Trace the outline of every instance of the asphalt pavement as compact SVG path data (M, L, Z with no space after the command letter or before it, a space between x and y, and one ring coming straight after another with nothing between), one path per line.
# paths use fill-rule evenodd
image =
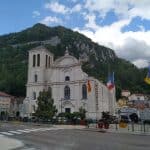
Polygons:
M66 127L67 126L37 126L25 124L16 124L4 123L6 124L1 124L0 131L0 136L10 138L10 140L13 139L17 140L23 143L23 145L15 149L12 147L13 150L149 150L150 147L149 136L138 135L124 134L118 133L120 134L110 133L104 133L92 131L88 131L84 129L75 128L70 126ZM0 150L4 150L1 146Z

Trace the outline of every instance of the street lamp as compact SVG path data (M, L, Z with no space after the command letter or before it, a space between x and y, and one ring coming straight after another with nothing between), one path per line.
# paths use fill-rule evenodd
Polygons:
M62 112L62 104L63 98L61 98L61 114Z

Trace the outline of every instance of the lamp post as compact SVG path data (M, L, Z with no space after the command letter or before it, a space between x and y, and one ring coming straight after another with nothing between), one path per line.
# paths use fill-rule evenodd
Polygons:
M61 117L61 124L62 122L62 102L63 98L61 98L60 103L61 110L61 114L60 119Z
M61 114L62 112L62 97L61 99Z

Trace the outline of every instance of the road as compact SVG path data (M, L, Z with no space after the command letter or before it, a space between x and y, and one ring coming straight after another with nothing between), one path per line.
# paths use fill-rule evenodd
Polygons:
M12 124L6 123L1 125L0 130L0 135L3 135L23 142L24 146L15 150L149 150L150 144L149 140L150 138L149 136L137 135L125 134L107 133L103 133L91 131L89 131L82 129L66 129L61 127L57 127L37 126L24 124ZM1 146L0 149L1 150Z

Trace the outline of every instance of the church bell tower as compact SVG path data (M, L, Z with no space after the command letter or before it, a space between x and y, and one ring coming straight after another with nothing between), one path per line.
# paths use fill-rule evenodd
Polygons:
M28 111L30 114L34 113L37 107L37 99L39 95L39 92L44 90L45 88L46 90L46 73L47 69L49 69L53 63L53 54L50 53L45 47L41 46L39 46L29 51L28 66L28 76L27 83L26 99L24 100L28 101Z

